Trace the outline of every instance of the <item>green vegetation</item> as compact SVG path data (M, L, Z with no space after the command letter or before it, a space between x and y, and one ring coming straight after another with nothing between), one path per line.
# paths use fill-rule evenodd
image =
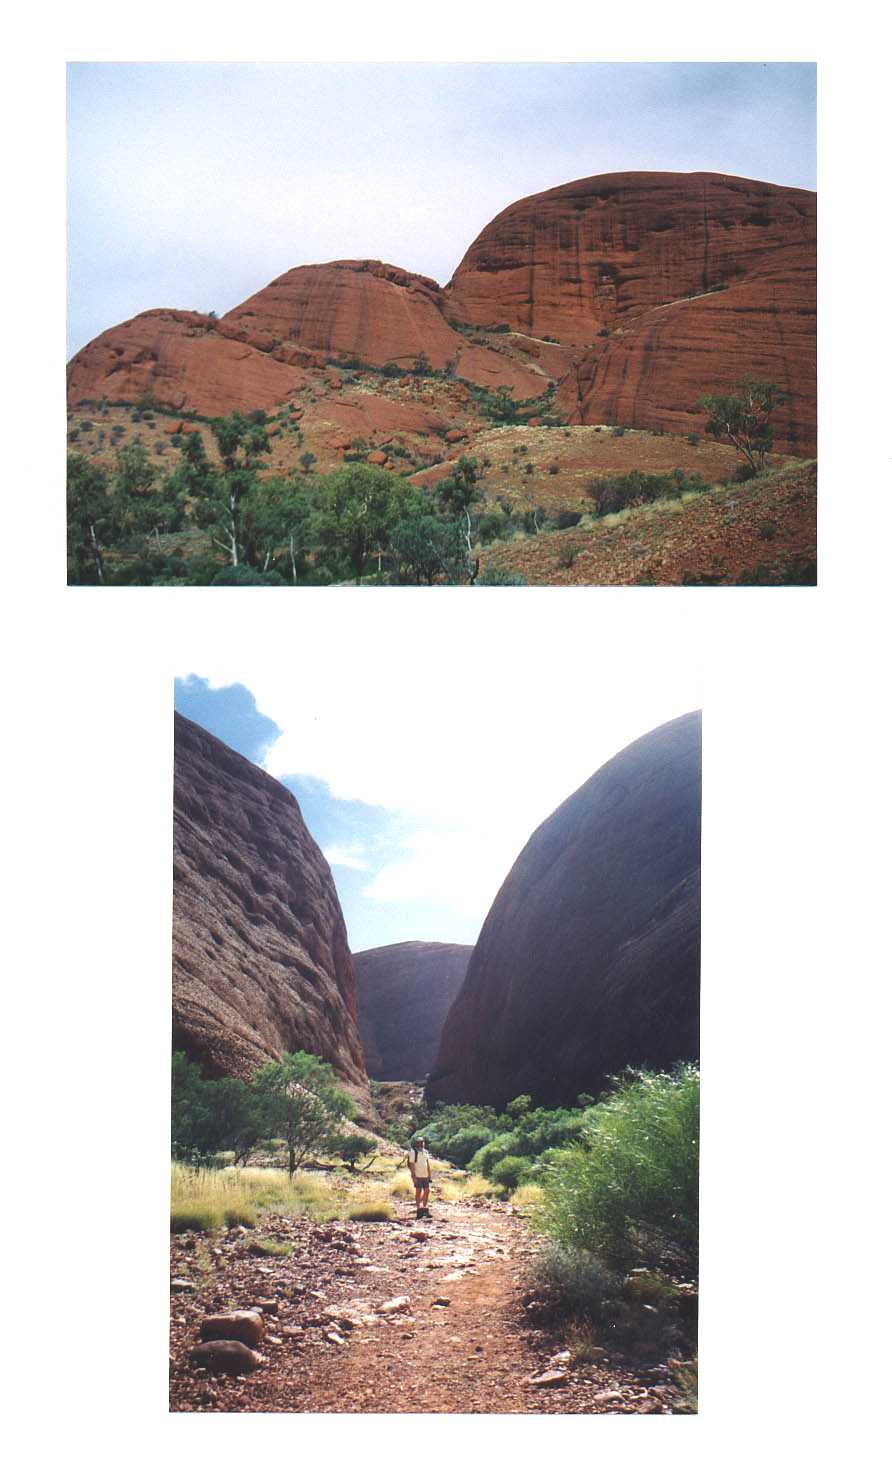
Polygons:
M257 1073L252 1086L259 1102L259 1113L265 1134L282 1138L287 1146L289 1179L293 1177L298 1165L312 1152L321 1148L330 1138L333 1128L353 1114L355 1108L349 1095L335 1084L333 1068L328 1064L305 1052L296 1052L277 1062L270 1062Z
M735 392L726 395L714 394L701 397L694 406L707 414L706 430L719 442L729 442L742 455L754 473L761 472L773 444L773 431L770 419L775 409L787 401L789 395L781 392L774 383L747 376L735 385Z
M698 1254L699 1069L691 1064L679 1066L672 1074L638 1073L587 1113L579 1147L574 1150L566 1166L545 1168L541 1181L545 1191L542 1226L557 1243L617 1267L671 1263L687 1271L696 1270Z
M594 513L601 516L617 513L628 508L641 506L662 499L680 499L684 494L704 492L707 487L698 473L689 474L677 467L671 474L649 474L635 469L628 474L598 477L591 480L587 487L587 493L594 502Z

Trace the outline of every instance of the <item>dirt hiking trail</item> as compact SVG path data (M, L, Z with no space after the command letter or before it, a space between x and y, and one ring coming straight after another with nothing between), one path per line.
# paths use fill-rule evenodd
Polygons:
M669 1413L679 1409L680 1396L665 1362L636 1368L611 1360L608 1349L596 1349L594 1360L575 1365L557 1327L542 1328L528 1268L538 1246L523 1217L509 1204L476 1199L432 1205L433 1219L416 1221L414 1207L402 1202L394 1222L315 1224L305 1218L267 1216L255 1230L231 1229L214 1242L186 1233L172 1239L171 1406L172 1411L341 1413ZM262 1311L267 1331L257 1348L263 1363L244 1376L212 1375L190 1359L204 1318L218 1312L251 1309ZM270 1255L269 1247L292 1253Z

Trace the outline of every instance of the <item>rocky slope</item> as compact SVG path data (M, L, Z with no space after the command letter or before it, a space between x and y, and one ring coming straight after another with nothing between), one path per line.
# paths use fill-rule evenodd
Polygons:
M809 192L716 174L624 173L579 180L517 202L500 213L472 244L448 286L377 260L347 260L292 268L220 319L186 311L150 310L102 334L73 357L68 374L68 405L102 401L134 403L148 396L176 410L212 416L237 409L272 409L304 391L337 402L342 384L318 378L330 361L410 370L419 358L481 387L507 386L516 400L531 400L557 384L557 404L572 423L606 423L674 431L702 428L703 415L691 410L701 393L726 389L745 372L771 378L792 396L777 418L777 447L804 455L815 451L815 196ZM352 427L336 412L337 427Z
M473 946L414 941L377 948L354 954L360 1031L369 1075L381 1080L423 1080L434 1062L445 1017L464 980Z
M525 1091L544 1104L570 1103L583 1090L597 1095L610 1075L631 1064L664 1067L699 1054L699 889L701 776L701 717L693 712L652 731L611 759L538 828L515 863L494 902L474 950L464 984L447 1019L427 1091L429 1100L460 1100L499 1105Z
M342 913L328 865L305 826L297 802L284 787L206 731L175 714L173 940L173 1035L175 1048L182 1049L210 1075L250 1076L258 1067L284 1053L305 1049L330 1062L365 1114L370 1112L368 1083L358 1030L354 973Z

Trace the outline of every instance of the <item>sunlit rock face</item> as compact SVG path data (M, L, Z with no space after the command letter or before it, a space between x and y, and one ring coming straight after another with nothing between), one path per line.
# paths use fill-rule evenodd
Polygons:
M328 1060L366 1113L370 1108L368 1085L357 1020L355 981L344 921L330 869L304 823L298 804L285 787L190 720L175 714L173 940L173 1027L175 1048L184 1050L209 1076L234 1075L246 1079L268 1061L299 1049Z

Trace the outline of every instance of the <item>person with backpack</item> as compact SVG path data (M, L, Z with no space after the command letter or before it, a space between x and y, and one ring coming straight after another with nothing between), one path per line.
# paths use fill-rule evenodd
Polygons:
M405 1157L415 1188L416 1218L431 1217L428 1206L431 1177L430 1157L426 1150L425 1140L423 1136L417 1136L410 1147Z

